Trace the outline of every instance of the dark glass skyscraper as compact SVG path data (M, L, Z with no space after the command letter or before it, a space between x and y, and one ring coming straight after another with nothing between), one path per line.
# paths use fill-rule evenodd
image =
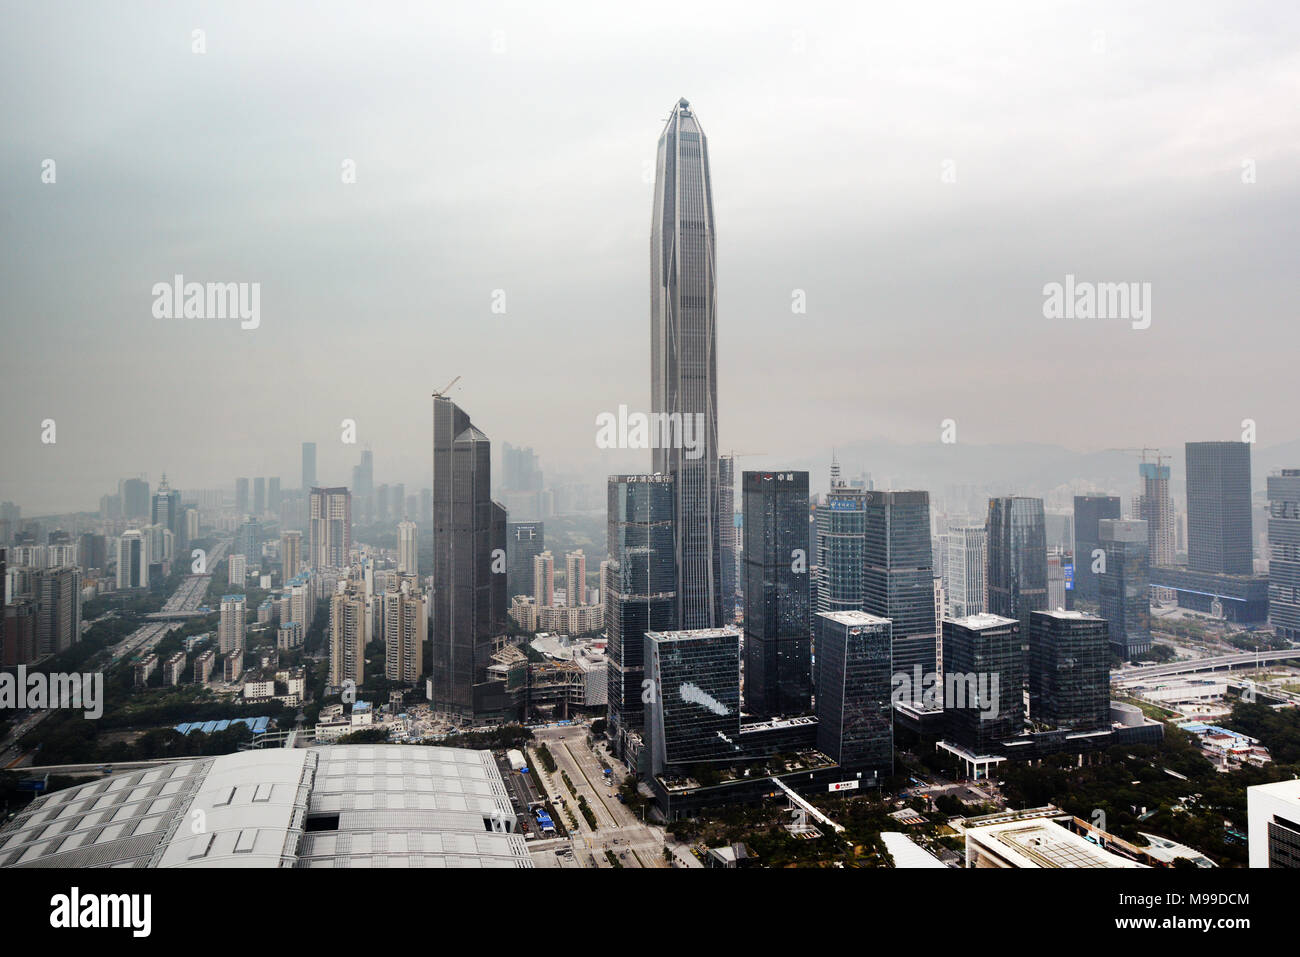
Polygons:
M847 770L872 771L880 778L893 773L893 739L891 626L888 620L858 610L818 614L816 701L818 748Z
M811 706L810 559L807 553L808 472L743 472L745 603L744 625L745 703L750 714L766 717L807 714Z
M651 412L696 422L703 422L694 451L678 443L653 450L653 472L670 474L675 478L679 627L685 629L716 627L723 621L718 460L715 246L713 209L706 138L687 100L682 99L674 106L658 142L651 242Z
M735 521L735 458L729 455L719 457L719 536L720 548L722 624L734 624L737 596L737 572L736 553L737 533Z
M1117 519L1121 516L1119 496L1084 495L1074 497L1074 585L1075 599L1096 603L1098 599L1098 583L1096 574L1092 570L1094 559L1093 554L1100 546L1098 524L1101 519Z
M1130 659L1151 650L1150 617L1149 531L1146 521L1103 520L1099 524L1099 535L1106 558L1105 571L1099 575L1099 598L1101 615L1108 623L1111 646L1120 658Z
M1268 529L1269 557L1269 619L1277 634L1292 641L1300 640L1300 469L1283 469L1279 475L1270 475L1267 480L1269 508Z
M1250 444L1242 442L1216 442L1189 442L1185 445L1188 510L1188 568L1192 570L1234 575L1249 575L1253 574L1250 475Z
M990 498L987 522L988 585L988 611L992 614L1020 620L1023 632L1028 632L1030 611L1047 608L1047 563L1044 507L1041 499L1022 497Z
M533 522L507 522L508 572L507 576L508 596L532 594L533 589L533 558L545 551L544 523L539 521Z
M643 658L646 632L671 630L676 618L675 512L676 500L672 475L613 475L608 479L607 536L608 564L602 586L607 627L608 699L610 734L620 755L625 751L628 733L641 733L644 725L643 682L646 676Z
M669 765L689 766L694 764L734 760L739 756L740 706L740 631L730 627L670 632L646 632L644 658L647 677L653 682L654 693L647 703L645 717L649 774L661 775Z
M934 672L937 666L937 637L935 627L935 599L929 503L929 493L925 491L867 491L866 497L863 581L863 611L892 621L893 669L910 673L919 665L924 675ZM917 693L922 689L914 683Z
M433 397L433 607L432 648L433 710L469 717L475 713L475 689L490 661L492 639L503 631L506 614L506 512L490 498L490 441L455 403L442 395Z
M945 721L948 734L955 743L977 755L998 753L996 745L1024 732L1024 687L1028 651L1019 620L993 614L982 614L959 619L946 619L943 623L943 655L945 682Z
M1054 728L1080 730L1102 729L1109 726L1109 652L1107 623L1103 619L1077 611L1032 611L1030 615L1029 658L1030 718Z

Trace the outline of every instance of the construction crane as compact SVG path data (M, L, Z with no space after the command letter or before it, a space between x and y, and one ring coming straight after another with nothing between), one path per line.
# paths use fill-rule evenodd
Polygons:
M1171 456L1161 454L1159 448L1146 447L1142 448L1110 448L1106 451L1131 452L1141 453L1144 463L1146 462L1148 453L1155 453L1156 464L1161 466L1165 462L1171 460Z
M442 389L431 394L434 397L443 397L458 382L459 382L462 377L458 375Z

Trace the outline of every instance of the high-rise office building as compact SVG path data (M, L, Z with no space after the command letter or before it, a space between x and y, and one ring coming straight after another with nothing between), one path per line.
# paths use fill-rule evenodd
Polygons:
M1100 542L1098 524L1102 519L1119 519L1121 515L1121 504L1119 496L1080 495L1073 498L1074 518L1074 563L1073 586L1075 601L1081 600L1095 604L1099 599L1097 574L1091 570L1099 557Z
M265 514L267 504L266 493L266 479L263 477L255 477L253 484L253 514L259 517Z
M892 645L890 620L860 611L842 611L817 614L817 673L816 680L817 748L847 770L867 772L878 778L893 774Z
M416 524L410 521L403 521L398 524L398 572L418 577L418 532Z
M1055 728L1085 731L1109 727L1109 642L1107 621L1079 611L1052 610L1030 612L1029 659L1030 718L1035 722Z
M119 494L121 501L123 517L129 519L143 519L149 517L151 510L151 506L148 482L135 478L124 479L120 484Z
M149 555L148 546L142 533L137 529L131 529L122 533L118 541L117 560L117 589L147 588L149 584Z
M408 684L416 683L423 671L423 646L427 636L427 618L425 598L419 590L410 586L410 582L403 582L401 590L386 592L382 595L385 650L385 676L392 681Z
M286 585L299 574L303 567L303 547L301 531L290 530L282 532L280 544L281 566L281 581Z
M104 570L107 566L107 540L105 535L87 532L80 535L78 546L79 562L82 568Z
M164 472L157 491L152 500L151 517L151 524L161 525L170 530L178 541L184 539L185 530L181 523L181 492L171 489Z
M807 714L811 706L811 602L807 529L809 474L803 471L747 471L743 473L744 591L744 698L748 713L765 717Z
M1018 619L1021 623L1021 632L1028 633L1029 612L1047 608L1047 564L1044 508L1042 499L1022 497L990 498L987 518L988 588L988 611L994 615Z
M863 610L863 575L866 557L865 543L867 489L838 484L834 478L826 499L816 510L817 532L817 558L821 571L817 601L817 612Z
M1178 547L1178 522L1174 510L1174 502L1169 493L1169 465L1161 464L1161 460L1167 458L1157 451L1156 462L1144 462L1138 465L1138 475L1141 485L1134 507L1135 517L1147 523L1147 556L1154 566L1173 566ZM1174 597L1173 589L1157 589L1156 598L1169 599ZM1105 519L1119 519L1119 514L1100 516Z
M716 324L715 239L707 140L687 100L682 99L674 106L658 142L651 242L651 411L692 430L692 449L683 441L660 442L653 452L653 472L673 475L677 498L676 551L678 598L678 627L682 629L713 628L722 622L719 490Z
M352 487L354 498L354 514L358 516L358 521L364 523L373 522L376 517L376 499L375 495L373 453L369 448L361 451L359 464L352 469Z
M1269 567L1269 620L1277 635L1292 641L1300 640L1300 469L1284 469L1277 475L1271 475L1267 478Z
M975 755L995 754L999 743L1023 733L1025 716L1024 693L1028 651L1019 620L994 614L984 614L958 619L947 619L942 623L945 688L944 715L947 735L957 744Z
M533 594L533 559L545 550L544 522L511 522L507 524L508 571L507 575L508 593L510 597L523 594Z
M492 639L505 631L506 607L506 510L491 499L490 441L451 399L438 395L433 403L433 522L431 530L433 553L432 707L437 711L471 717L475 710L475 688L482 683L493 650Z
M912 674L919 665L922 674L929 674L937 670L937 643L929 497L927 491L868 491L866 496L863 585L863 611L892 621L893 664L894 670Z
M964 617L985 612L987 608L987 529L983 526L960 526L950 529L944 580L952 617Z
M218 630L218 639L219 649L222 654L241 654L245 647L246 623L246 597L242 594L229 594L222 597L220 605L220 616Z
M1250 476L1250 444L1243 442L1216 442L1187 442L1185 447L1186 463L1188 514L1188 570L1233 575L1253 575L1253 562Z
M609 556L602 588L607 634L609 734L619 754L625 753L628 733L640 733L644 726L643 683L646 679L644 659L645 634L669 630L676 620L675 501L672 475L611 475L607 487L607 548Z
M249 479L245 477L236 478L235 491L235 507L236 513L240 516L248 515L250 511Z
M268 478L267 505L268 511L275 515L279 515L282 503L282 496L279 476Z
M728 455L719 458L719 538L720 548L722 624L734 624L737 599L737 536L735 520L735 458Z
M316 486L317 480L317 455L316 442L303 442L301 447L302 469L301 487L304 491L309 490Z
M234 551L245 556L250 566L255 567L260 565L261 551L261 528L257 519L250 517L236 529L233 546ZM158 557L155 549L154 559Z
M343 487L329 488L313 487L310 492L309 505L309 538L308 563L317 570L328 568L343 568L348 566L350 560L352 525L352 502L349 490Z
M667 767L730 761L739 757L740 703L740 632L732 627L646 633L644 655L646 674L654 693L647 695L645 715L645 747L650 775L662 775Z
M1144 521L1102 520L1099 524L1100 544L1105 553L1105 569L1099 576L1099 599L1101 616L1108 622L1111 647L1121 658L1130 659L1151 650L1150 619L1150 581L1148 555L1149 531Z

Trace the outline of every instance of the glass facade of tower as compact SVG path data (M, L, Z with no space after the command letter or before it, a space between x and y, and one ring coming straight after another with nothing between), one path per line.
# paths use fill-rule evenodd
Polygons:
M1018 619L1026 633L1029 626L1029 612L1047 607L1047 561L1044 505L1041 499L1022 497L990 498L987 522L988 578L988 611L995 615Z
M1074 585L1075 599L1096 603L1099 599L1097 574L1092 571L1095 551L1100 548L1098 524L1101 519L1117 519L1121 517L1119 496L1074 496Z
M927 491L868 491L866 495L863 582L863 611L892 621L893 670L911 673L918 665L926 675L937 669L937 636L935 628L935 599L930 518L929 495Z
M433 581L432 648L433 710L469 717L475 713L475 686L481 684L492 653L492 639L504 630L506 614L506 510L490 499L490 441L452 400L439 396L433 399Z
M653 472L673 475L677 506L675 556L678 572L678 628L691 629L715 627L723 622L721 556L717 400L715 238L707 141L689 103L683 99L675 105L658 142L651 242L651 411L702 425L697 448L691 451L680 442L653 450Z
M882 778L893 774L893 714L891 701L892 673L891 626L888 620L859 611L818 614L816 701L818 724L818 748L847 770L870 770Z
M1104 572L1099 575L1099 598L1101 615L1108 623L1111 647L1120 658L1130 659L1151 650L1150 619L1150 579L1148 559L1148 529L1145 521L1103 520L1099 524L1099 533L1106 560Z
M533 559L545 550L544 522L507 522L507 542L508 560L507 587L508 596L532 594L533 590Z
M1278 635L1293 641L1300 640L1300 469L1283 469L1280 475L1270 475L1267 480L1269 509L1268 526L1269 560L1269 620Z
M1188 569L1234 575L1249 575L1253 574L1250 475L1250 444L1242 442L1196 442L1185 445L1188 512Z
M621 755L626 745L626 734L642 732L644 725L643 685L645 633L671 629L676 619L676 569L674 557L676 500L672 475L611 475L607 488L607 548L609 556L602 585L607 633L609 733Z
M817 604L817 612L863 610L863 573L865 558L866 503L869 492L864 488L833 486L822 504L816 509L818 563L822 569Z
M737 599L737 562L736 557L737 531L735 521L735 459L729 455L719 458L719 527L722 619L721 624L734 624Z
M665 632L646 632L644 656L647 677L653 682L653 692L646 706L646 748L650 757L650 774L660 775L673 765L687 771L692 764L735 760L739 757L740 703L740 631L728 628Z
M1029 663L1030 717L1035 722L1062 729L1089 730L1109 728L1109 650L1107 622L1101 618L1075 611L1035 611L1030 614Z
M987 533L984 526L963 526L950 529L947 563L945 573L951 617L962 617L985 612L987 605Z
M745 702L748 713L764 717L808 714L811 704L810 574L807 550L808 472L743 472L745 600Z
M1024 689L1028 649L1018 620L993 614L984 614L958 619L948 619L943 622L943 653L945 688L944 716L948 734L955 743L978 755L998 753L997 743L1016 737L1024 731Z

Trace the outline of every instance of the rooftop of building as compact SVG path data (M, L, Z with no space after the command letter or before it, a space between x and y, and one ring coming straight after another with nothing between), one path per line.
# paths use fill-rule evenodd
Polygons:
M1082 620L1104 622L1101 617L1077 610L1058 609L1036 610L1031 612L1031 616L1044 616L1062 620Z
M1290 802L1300 806L1300 779L1289 780L1254 786L1248 788L1248 794L1254 794L1268 797L1286 802Z
M369 866L532 867L522 835L509 832L516 818L491 752L435 747L388 745L338 745L323 748L248 751L131 771L59 791L37 800L0 831L0 866L271 867L364 867Z
M701 640L723 637L739 638L741 634L740 630L733 626L722 626L724 627L687 630L657 631L647 631L645 637L655 641L668 641Z
M988 819L969 819L964 829L966 840L1011 866L1021 868L1144 868L1145 865L1113 853L1059 824L1055 818L1062 812L1046 808L1040 816L1018 816L982 823Z
M945 619L968 629L975 630L982 630L1018 624L1017 620L990 613L981 613L959 618Z
M847 626L856 626L888 624L892 626L892 619L877 616L858 610L844 610L846 611L824 612L818 613L818 617L828 619Z

